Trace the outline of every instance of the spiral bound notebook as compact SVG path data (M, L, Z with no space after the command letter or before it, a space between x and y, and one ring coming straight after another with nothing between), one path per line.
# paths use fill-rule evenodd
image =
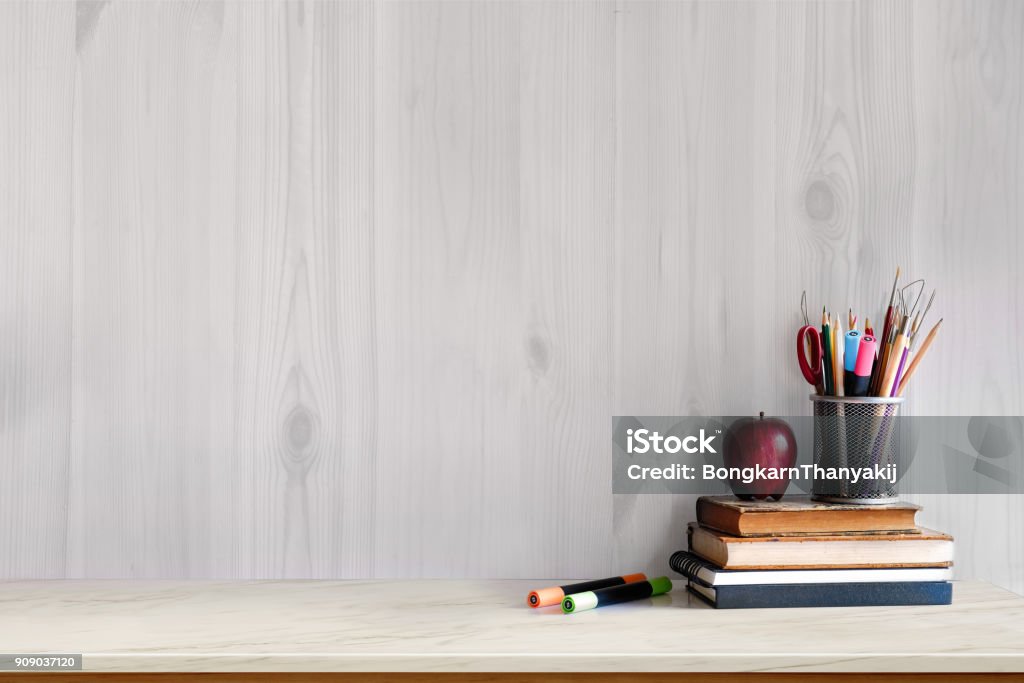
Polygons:
M950 581L954 571L947 567L911 568L827 569L755 570L724 570L688 551L679 550L671 556L669 562L671 568L692 582L715 588L745 585L782 585L805 584L928 582Z

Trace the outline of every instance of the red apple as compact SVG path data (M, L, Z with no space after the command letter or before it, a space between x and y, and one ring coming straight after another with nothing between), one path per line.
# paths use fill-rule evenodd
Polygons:
M771 498L775 500L781 499L789 484L789 469L797 462L797 444L792 429L784 420L773 418L765 419L763 411L758 418L743 418L733 423L726 432L723 448L723 458L726 468L754 468L758 465L767 470L777 471L781 468L785 468L778 479L755 479L747 484L740 478L730 478L730 485L735 495L744 500Z

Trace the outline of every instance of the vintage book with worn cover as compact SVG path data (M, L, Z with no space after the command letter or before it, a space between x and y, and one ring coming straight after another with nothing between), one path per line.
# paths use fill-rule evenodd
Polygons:
M704 496L697 501L697 517L700 524L736 536L767 536L896 531L912 532L916 529L915 516L920 506L902 502L884 505L851 505L816 502L806 496L786 497L780 501L744 501L731 496Z
M946 534L922 528L915 533L851 534L807 536L758 537L736 537L691 523L688 529L690 551L725 569L771 569L816 568L822 569L891 567L921 567L950 566L953 560L953 538Z

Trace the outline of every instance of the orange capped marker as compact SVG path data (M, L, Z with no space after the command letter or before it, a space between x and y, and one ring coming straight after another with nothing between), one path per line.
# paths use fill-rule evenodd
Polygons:
M544 588L533 591L529 593L527 600L529 606L535 608L560 604L565 596L583 592L591 591L646 580L646 575L642 573L635 573L622 576L596 580L567 585Z

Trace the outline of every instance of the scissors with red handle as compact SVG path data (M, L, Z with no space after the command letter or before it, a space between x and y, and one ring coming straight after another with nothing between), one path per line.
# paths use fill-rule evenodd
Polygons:
M813 325L803 325L798 332L796 342L796 351L801 372L808 383L816 387L818 394L822 393L823 381L822 361L823 357L823 349L820 333Z

